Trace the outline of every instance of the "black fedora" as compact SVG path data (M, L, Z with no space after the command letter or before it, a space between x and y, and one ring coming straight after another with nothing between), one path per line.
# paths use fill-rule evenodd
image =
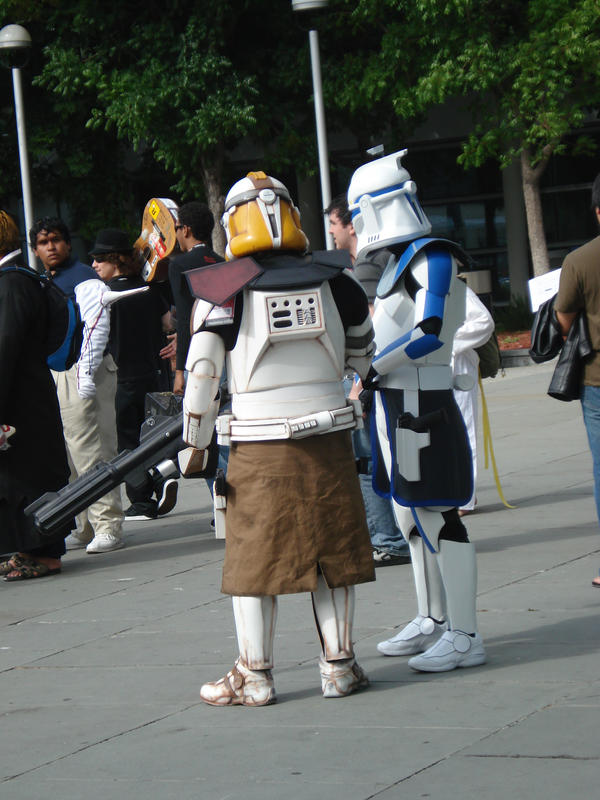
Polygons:
M131 254L132 248L128 235L119 229L114 228L110 228L99 231L96 237L96 241L89 252L90 256L112 253L118 253Z

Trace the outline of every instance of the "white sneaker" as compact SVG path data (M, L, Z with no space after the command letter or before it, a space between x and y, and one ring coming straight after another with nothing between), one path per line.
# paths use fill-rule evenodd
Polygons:
M335 698L344 697L358 690L369 686L369 681L363 670L356 662L354 658L328 662L321 655L319 661L323 697L328 698Z
M377 650L384 655L391 656L411 655L425 651L439 638L446 629L446 623L437 623L432 618L419 615L393 637L377 644Z
M456 668L476 666L486 663L486 655L481 636L477 632L472 636L458 630L446 631L439 640L425 652L410 659L407 664L416 671L433 672L449 671Z
M125 544L120 536L108 533L98 533L86 547L86 552L90 554L103 553L123 548Z
M76 531L68 535L65 539L65 545L67 550L83 549L92 541L93 537L92 535L86 535L80 536Z

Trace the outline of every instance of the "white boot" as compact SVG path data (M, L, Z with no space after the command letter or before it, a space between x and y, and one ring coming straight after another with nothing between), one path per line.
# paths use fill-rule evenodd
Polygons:
M356 663L355 658L337 661L326 661L321 654L319 661L319 665L321 677L322 693L325 698L336 698L343 697L368 686L370 682L360 666Z
M200 697L210 705L234 705L261 706L277 702L271 671L273 663L273 642L277 608L277 599L274 595L262 597L232 597L240 655L232 669L222 678L217 681L204 684L201 688Z
M449 671L456 668L481 665L487 660L481 636L477 633L476 614L476 599L477 573L475 549L473 544L442 540L440 544L439 564L446 591L446 598L449 616L450 629L431 647L425 652L410 659L408 665L415 670L433 672Z
M314 613L323 651L319 661L322 689L324 697L329 698L346 696L359 689L368 686L368 679L355 660L352 639L352 626L354 610L354 586L329 589L322 575L318 575L318 588L312 595Z
M247 668L240 657L236 661L232 669L222 678L217 681L204 684L201 688L200 695L203 701L211 705L221 706L230 705L261 706L276 703L276 696L271 671L267 670L254 671Z
M420 536L412 534L409 539L417 599L418 615L392 638L381 642L376 646L379 652L388 656L410 655L424 651L437 641L447 627L445 623L445 594L436 554L431 553Z
M395 656L410 655L422 652L432 645L446 630L446 623L438 623L430 617L418 615L394 637L377 644L377 650L387 656Z

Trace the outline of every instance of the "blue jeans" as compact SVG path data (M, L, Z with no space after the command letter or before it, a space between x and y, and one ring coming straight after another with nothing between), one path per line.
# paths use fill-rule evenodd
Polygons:
M360 484L372 546L394 555L408 554L409 550L407 543L396 525L393 513L391 500L378 496L373 489L371 473L372 466L370 436L368 426L353 432L353 444L356 458L369 458L369 474L363 474L359 475Z
M592 386L582 386L581 395L581 402L583 414L583 418L586 429L593 462L594 492L598 519L600 523L600 387Z

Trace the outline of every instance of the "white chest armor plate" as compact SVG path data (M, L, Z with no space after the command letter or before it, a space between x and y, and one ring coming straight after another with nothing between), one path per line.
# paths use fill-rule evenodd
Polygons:
M337 408L346 404L342 383L344 364L345 336L343 326L329 286L326 282L319 287L288 292L243 290L244 308L236 345L227 356L227 372L235 419L266 419L276 417L288 417Z

